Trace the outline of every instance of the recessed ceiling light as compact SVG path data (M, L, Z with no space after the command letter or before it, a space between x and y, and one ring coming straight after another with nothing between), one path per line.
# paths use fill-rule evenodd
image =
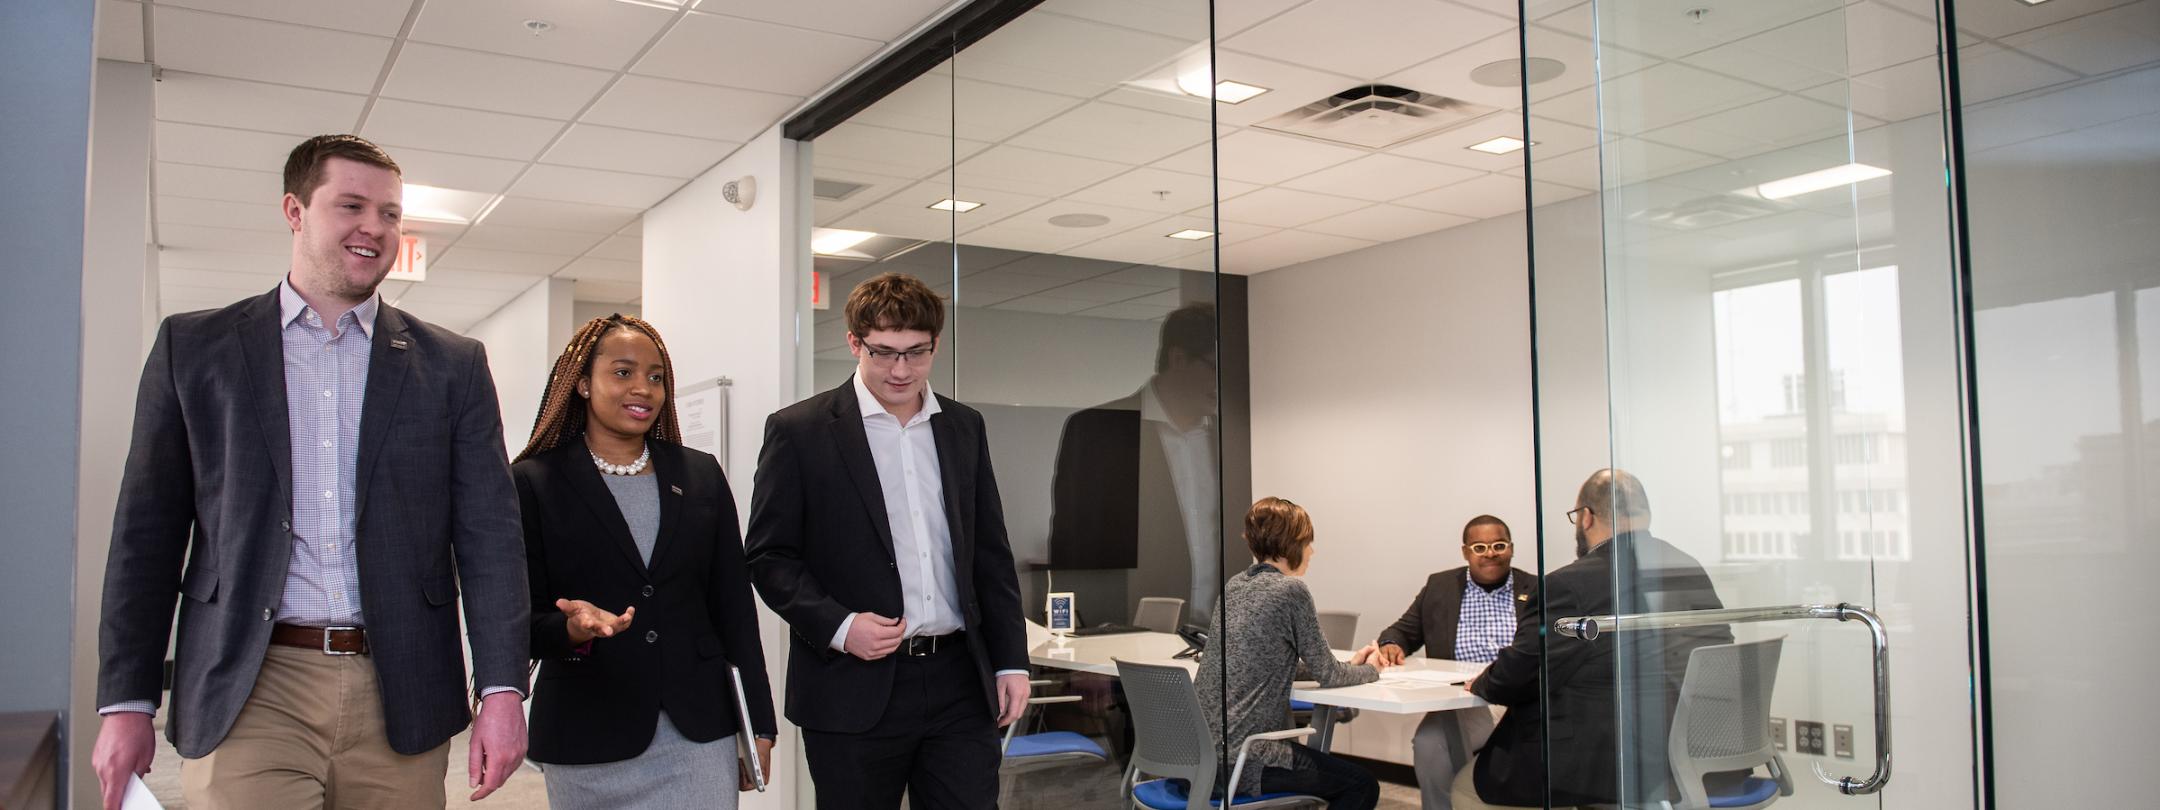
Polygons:
M470 224L491 211L497 195L443 188L404 182L402 198L402 218L408 220L463 225Z
M1192 229L1185 229L1177 232L1165 235L1169 238L1185 240L1203 240L1214 236L1215 234L1211 231Z
M1859 163L1849 163L1844 165L1793 176L1760 184L1753 189L1760 197L1770 200L1779 200L1814 192L1854 184L1862 181L1892 175L1890 170Z
M1269 88L1246 84L1234 81L1225 80L1217 83L1214 88L1214 97L1219 101L1230 104L1238 104L1262 94L1269 92Z
M2028 6L2035 6L2049 1L2050 0L2020 0Z
M829 255L838 254L878 235L874 232L838 229L813 228L812 248L814 253Z
M655 8L672 11L677 10L685 6L695 6L696 0L616 0L616 2L639 6Z
M934 210L951 211L958 213L966 213L981 207L983 203L947 198L926 207Z
M1486 141L1471 145L1464 148L1489 154L1500 155L1508 154L1523 149L1526 144L1523 140L1508 136L1499 136Z

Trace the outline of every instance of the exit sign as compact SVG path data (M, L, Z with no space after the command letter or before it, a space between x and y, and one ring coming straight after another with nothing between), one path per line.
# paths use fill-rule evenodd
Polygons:
M403 235L401 241L399 251L395 264L385 280L417 282L423 282L426 278L426 244L423 237L416 235Z

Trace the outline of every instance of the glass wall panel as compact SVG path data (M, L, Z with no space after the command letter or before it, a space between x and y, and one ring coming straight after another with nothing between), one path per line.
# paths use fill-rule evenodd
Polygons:
M1644 806L1791 787L1779 807L1954 807L1975 801L1971 625L1955 282L1932 5L1806 0L1794 3L1564 2L1533 14L1524 49L1530 59L1593 53L1596 81L1578 88L1530 86L1529 175L1534 182L1589 183L1599 194L1532 211L1543 499L1548 606L1574 615L1627 616L1594 639L1549 636L1545 716L1553 803ZM1845 604L1881 615L1889 650L1878 682L1871 636L1857 621L1703 614L1711 608L1769 608ZM1593 145L1571 153L1540 149L1540 130L1594 129Z
M2160 502L2160 340L2155 302L2160 279L2160 230L2153 227L2160 204L2160 2L2095 1L1997 4L1960 0L1953 5L1961 40L1964 208L1969 237L1988 629L1990 768L1997 807L2145 803L2140 745L2125 745L2160 717L2160 700L2144 687L2158 667L2148 646L2138 620L2153 571L2160 570L2154 503ZM2062 611L2057 579L2079 594L2074 618Z

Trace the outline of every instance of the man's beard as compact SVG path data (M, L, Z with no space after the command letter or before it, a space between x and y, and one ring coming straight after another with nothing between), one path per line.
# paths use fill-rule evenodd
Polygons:
M1582 526L1577 526L1574 531L1575 547L1579 558L1587 556L1590 551L1590 545L1584 530Z

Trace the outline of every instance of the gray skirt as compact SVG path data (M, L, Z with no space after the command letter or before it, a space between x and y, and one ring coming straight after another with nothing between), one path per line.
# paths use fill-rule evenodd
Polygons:
M652 743L639 756L623 761L595 764L545 764L542 768L551 810L732 810L738 806L738 749L733 734L707 743L698 743L684 738L661 711Z

